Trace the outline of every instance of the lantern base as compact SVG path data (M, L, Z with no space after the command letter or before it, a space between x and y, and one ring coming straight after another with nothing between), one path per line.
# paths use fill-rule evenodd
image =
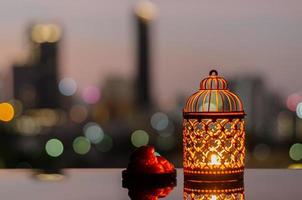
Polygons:
M208 194L215 193L224 193L243 192L244 190L243 178L242 180L230 181L217 181L201 182L189 181L185 180L184 183L184 190L187 192L195 192L210 193Z
M243 180L244 176L244 169L242 168L243 169L229 170L204 170L198 171L184 170L184 176L185 180L200 181L200 182L213 181L234 181Z

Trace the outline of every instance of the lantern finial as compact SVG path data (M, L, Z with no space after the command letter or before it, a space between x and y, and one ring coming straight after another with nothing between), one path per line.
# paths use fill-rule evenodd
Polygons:
M217 76L218 74L217 70L213 69L209 72L210 77L211 76Z

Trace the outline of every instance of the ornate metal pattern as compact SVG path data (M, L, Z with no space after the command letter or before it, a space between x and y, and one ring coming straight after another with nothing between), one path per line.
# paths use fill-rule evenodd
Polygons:
M240 170L244 167L245 147L244 143L245 139L245 128L243 119L219 119L215 120L211 119L203 119L199 121L196 119L184 119L183 126L184 162L184 168L185 172L196 173L213 173L217 170L223 170L223 173L230 173L234 170Z
M210 194L212 193L202 193L188 192L184 191L184 200L244 200L244 193L241 191L236 192L236 191L230 193L230 192L217 192Z

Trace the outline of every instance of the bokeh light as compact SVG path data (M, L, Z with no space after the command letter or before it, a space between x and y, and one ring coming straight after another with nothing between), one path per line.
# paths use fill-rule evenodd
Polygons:
M293 163L295 164L290 164L288 167L288 169L302 169L302 164L300 163Z
M41 127L33 118L29 116L24 115L16 119L15 127L17 132L18 132L24 135L33 135L37 134L41 131Z
M0 120L6 122L8 122L12 120L14 116L14 110L13 106L9 103L1 103L0 106Z
M93 104L97 103L100 99L100 91L98 87L93 86L89 86L87 87L83 90L82 97L84 101L85 102L89 104Z
M168 127L169 121L168 116L166 114L161 112L156 112L158 113L153 114L151 118L151 125L155 130L160 131L164 130L165 129Z
M49 42L51 43L56 42L60 39L61 35L61 30L57 25L53 24L37 24L32 28L31 33L31 39L35 42L40 43Z
M77 89L77 85L75 81L71 78L62 78L64 79L60 80L59 85L59 90L61 94L66 96L70 96L74 94L75 94L75 93Z
M90 140L90 142L95 144L101 142L104 137L104 133L102 129L98 124L93 122L91 122L87 123L84 127L84 134L86 137L86 138Z
M287 97L286 104L287 108L292 111L295 112L297 107L298 103L302 101L302 96L296 93L292 94Z
M131 140L132 144L136 147L140 147L148 144L149 140L149 136L147 132L143 130L137 130L133 132L131 136Z
M283 111L279 113L278 112L277 119L277 123L278 139L282 141L288 139L292 137L292 135L294 127L294 119L292 113L289 111Z
M106 153L104 152L109 152L113 147L113 141L111 137L107 135L104 135L104 136L103 140L96 145L96 148L101 152Z
M135 9L135 14L141 18L146 21L153 20L156 16L158 14L157 11L157 7L152 2L148 1L140 1Z
M293 160L298 161L302 159L302 144L298 143L293 144L290 148L289 153L290 158Z
M50 156L53 157L57 157L61 155L63 153L64 149L63 143L59 140L55 138L48 140L45 146L46 153Z
M36 176L37 179L41 181L60 181L64 179L64 175L60 174L56 174L56 173L54 174L40 173L39 172Z
M89 152L91 147L91 145L88 139L82 136L78 136L80 137L75 138L73 142L73 148L75 152L81 155L83 155Z
M88 112L86 107L82 105L73 105L70 110L69 115L70 118L73 122L80 123L86 120L87 116L88 116Z
M29 114L34 118L35 122L41 126L50 127L57 125L59 123L60 117L56 110L50 109L37 109L39 110L30 111Z
M296 108L296 112L298 118L299 117L301 120L302 118L302 102L298 103L298 104Z

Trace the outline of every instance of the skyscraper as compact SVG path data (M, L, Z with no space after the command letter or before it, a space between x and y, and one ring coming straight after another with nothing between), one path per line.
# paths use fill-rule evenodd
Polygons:
M61 38L61 29L57 25L51 24L35 24L29 28L29 34L30 52L29 57L25 64L21 65L15 65L13 69L14 97L17 99L21 100L26 108L55 108L60 106L60 99L57 85L58 81L58 68L59 42Z
M150 68L151 66L150 53L151 48L150 44L150 24L155 17L156 11L155 5L148 1L141 1L137 6L135 10L135 17L137 29L137 65L138 69L136 82L137 92L137 99L138 105L142 107L145 106L150 106L151 102L150 91Z

